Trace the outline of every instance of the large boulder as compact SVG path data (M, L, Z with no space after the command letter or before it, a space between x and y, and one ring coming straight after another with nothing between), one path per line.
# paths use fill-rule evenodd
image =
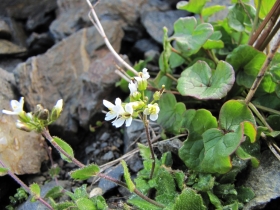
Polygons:
M3 114L1 110L0 117L0 160L4 162L5 166L9 168L13 172L19 175L24 174L31 174L40 172L41 162L47 159L47 154L45 148L43 147L44 143L44 140L41 135L33 132L28 132L22 131L16 128L15 123L17 119L17 116L12 116ZM7 110L11 110L10 105L10 100L16 99L18 100L17 96L13 93L14 85L14 78L13 74L6 71L0 68L0 82L1 86L0 93L0 110L6 109Z
M32 110L36 105L40 103L46 108L51 109L58 99L63 99L65 103L62 114L56 124L55 134L64 136L72 143L78 139L73 135L77 132L80 120L84 126L88 122L84 122L85 118L83 113L81 113L81 108L86 108L87 113L93 114L98 111L94 105L101 102L94 101L101 95L105 95L105 93L99 92L105 89L109 84L102 84L102 80L106 83L110 82L111 87L119 79L109 67L114 67L115 61L107 57L105 58L109 52L105 46L103 38L100 36L95 27L92 27L83 29L63 40L48 50L45 54L29 58L26 62L18 65L14 72L17 86L21 94L24 95L29 109ZM122 25L120 21L103 21L102 24L109 40L117 52L119 52L121 40L123 36ZM81 76L86 74L95 75L91 82L93 86L89 85L89 81L85 82L87 80ZM103 59L107 60L101 64L104 66L98 67L97 62ZM79 97L85 98L89 103L85 104L79 100ZM83 95L86 91L87 95L79 96L82 90ZM106 90L106 94L109 94L110 90ZM92 83L97 82L97 86ZM95 91L88 91L91 89Z

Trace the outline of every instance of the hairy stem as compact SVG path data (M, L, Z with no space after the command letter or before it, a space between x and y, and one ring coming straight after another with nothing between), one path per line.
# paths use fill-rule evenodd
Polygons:
M264 75L268 68L268 67L272 60L279 47L280 43L280 35L278 35L278 38L275 45L272 49L267 56L265 61L256 78L250 90L245 99L245 103L248 105L255 93L262 80Z
M3 167L8 169L8 172L9 176L10 176L24 189L27 193L31 194L31 192L28 186L24 183L11 171L6 167L4 163L0 160L0 165ZM53 209L43 198L39 197L40 198L35 198L49 209L53 210Z
M85 165L80 162L75 158L71 156L66 152L54 141L52 136L50 134L47 128L44 128L42 131L42 135L54 146L57 150L68 158L73 161L73 163L77 165L78 167L83 168Z
M151 152L152 160L153 160L152 167L150 175L150 179L154 178L153 177L155 166L155 156L152 145L149 131L149 124L147 119L147 115L144 115L143 120L144 124L147 137L147 141Z

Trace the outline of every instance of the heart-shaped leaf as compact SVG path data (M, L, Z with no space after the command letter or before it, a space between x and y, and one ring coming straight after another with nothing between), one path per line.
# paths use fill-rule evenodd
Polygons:
M222 40L220 40L222 36L222 33L219 31L215 31L206 42L203 46L204 49L219 49L224 48L224 44Z
M189 0L188 2L186 1L182 1L178 2L176 6L178 10L179 9L184 10L191 12L191 13L200 14L203 8L207 1L205 0Z
M169 132L176 134L180 133L180 129L181 129L184 117L186 110L185 104L181 103L177 103L175 96L172 94L164 94L161 98L159 102L159 106L161 111L159 113L158 121L156 121L160 124Z
M207 23L203 23L198 25L196 19L193 17L185 17L183 18L179 18L174 24L174 34L171 38L170 36L170 41L175 40L176 42L176 48L180 50L185 56L189 56L196 53L213 33L213 29L212 25Z
M178 80L177 88L180 93L185 96L191 96L200 99L220 99L224 97L233 85L235 80L234 71L230 64L226 63L228 62L220 61L218 64L216 70L211 70L207 63L203 61L197 61L194 65L186 69L182 72L181 76Z
M204 148L202 138L202 134L207 130L211 128L216 128L217 126L217 121L208 110L201 109L199 110L189 110L186 112L185 119L186 119L183 126L188 130L188 136L187 140L185 140L183 145L179 150L179 156L189 168L197 170L199 169L199 165L203 158L204 154Z

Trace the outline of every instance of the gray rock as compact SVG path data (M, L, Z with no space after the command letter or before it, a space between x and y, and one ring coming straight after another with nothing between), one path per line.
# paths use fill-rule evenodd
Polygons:
M162 44L163 38L163 27L167 27L169 37L173 32L173 25L176 20L181 17L184 17L190 14L185 11L176 11L170 10L172 11L167 11L163 12L157 11L146 12L141 15L141 21L147 31L154 40L161 44Z
M117 167L111 168L107 170L106 170L105 174L107 174L109 176L118 180L120 180L120 179L123 174L123 169L122 165L118 165ZM118 186L114 183L106 180L105 179L101 179L98 185L102 190L103 194L112 189Z
M16 174L31 174L40 172L41 162L47 159L47 155L46 151L43 146L44 139L42 139L41 135L33 132L25 132L16 128L15 123L17 119L17 116L14 116L3 114L1 110L0 115L0 158L5 164L9 168ZM14 82L14 78L13 74L6 71L0 68L0 82L1 86L0 93L0 109L11 110L10 105L10 100L17 99L12 90L15 89Z
M139 170L143 168L143 165L142 160L139 156L139 155L134 154L132 158L128 159L127 163L129 167L132 171L136 173L140 171Z
M54 41L52 37L51 37L49 33L44 33L40 34L33 32L28 38L26 41L28 49L29 56L34 55L36 55L41 54L45 52L54 45Z
M17 56L26 54L27 50L27 49L12 43L13 42L7 41L9 40L0 39L0 55L6 55L4 56L11 55L17 55Z
M101 157L102 160L107 161L112 160L114 157L114 155L112 151L110 151L106 153Z
M157 143L158 148L162 154L163 153L170 151L175 154L178 155L178 150L182 147L183 143L183 142L178 139L175 139L171 140L161 141Z
M49 208L48 208L40 202L39 201L33 202L31 202L31 195L28 200L22 204L16 209L21 210L49 210ZM48 191L52 189L53 187L57 186L57 185L55 181L52 181L40 187L41 189L41 197L44 197ZM62 186L64 188L70 188L71 183L68 181L58 181L59 186Z
M7 23L5 21L0 19L0 39L9 39L11 36L11 30Z
M159 53L160 49L158 45L152 40L146 39L141 39L137 41L133 47L133 53L136 53L144 55L145 52L152 50Z
M244 210L248 210L260 208L264 207L267 203L273 199L280 197L280 162L273 154L270 150L267 150L262 153L260 161L260 166L257 168L252 168L248 174L248 178L245 183L245 186L252 188L256 196L256 197L244 206Z
M98 111L102 104L101 97L110 93L109 85L113 88L114 83L118 80L118 76L113 73L114 69L114 60L110 60L107 55L109 51L104 49L104 41L95 28L92 27L87 29L83 29L55 45L44 54L29 58L27 61L17 66L14 71L17 85L21 94L25 96L28 109L31 110L38 104L42 104L45 108L50 109L55 105L56 101L62 98L64 102L63 112L53 128L52 134L57 135L63 138L66 137L69 142L73 143L77 143L77 138L74 134L77 132L79 121L86 125L85 119L88 119L88 114L92 115ZM119 21L102 21L104 29L107 33L108 38L116 51L120 50L120 44L123 34ZM80 79L83 74L88 74L90 78L95 79L92 81L85 82L86 78ZM107 62L101 64L99 69L94 65L104 58ZM102 91L106 88L106 93ZM98 88L98 92L94 91Z

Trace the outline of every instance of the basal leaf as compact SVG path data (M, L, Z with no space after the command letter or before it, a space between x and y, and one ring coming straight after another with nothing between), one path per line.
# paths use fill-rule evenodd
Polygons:
M215 206L215 209L220 210L224 209L221 207L223 207L220 200L219 199L215 194L210 191L207 191L207 194L211 203Z
M191 96L200 99L220 99L224 97L234 84L235 78L233 68L227 62L221 61L218 64L216 70L211 70L207 63L203 61L198 61L192 66L186 69L182 72L181 76L178 80L177 88L180 93L185 96Z
M157 122L163 126L167 131L176 134L180 133L180 129L181 129L184 118L184 113L185 115L186 109L185 104L181 103L177 103L175 96L172 94L164 94L159 102L159 106L161 111L160 110L158 120Z
M183 146L179 149L179 156L189 168L197 170L199 169L200 162L202 161L204 154L204 148L202 138L202 134L207 130L211 128L216 128L217 126L217 122L216 118L207 110L202 109L198 110L188 110L186 113L185 117L185 121L183 125L188 131L188 137L184 142Z
M68 144L60 138L55 136L53 136L53 141L61 147L70 157L74 157L74 153L73 150L69 144ZM68 162L72 162L73 161L60 152L61 158L66 161Z
M184 10L191 12L191 13L200 14L203 8L207 1L208 0L189 0L188 2L186 1L182 1L178 2L176 6L178 10L179 9Z
M180 190L183 190L184 187L185 175L182 171L175 171L174 174L174 178L176 182L178 187L179 187Z
M229 26L235 30L240 32L245 31L246 27L247 26L251 26L252 24L251 20L254 20L255 14L255 10L251 5L243 3L244 4L238 3L231 7L229 9L229 13L227 17ZM249 18L248 16L249 14Z
M215 6L206 7L208 8L203 8L201 14L203 17L207 17L211 16L216 13L220 11L225 9L227 7L219 5L213 5Z
M255 119L252 113L245 103L244 101L238 100L228 100L222 107L220 111L219 118L220 128L226 131L227 132L231 132L236 130L242 122L247 121L253 123L254 127L256 124Z
M220 40L222 36L222 33L219 31L215 31L206 42L203 46L203 48L207 50L208 49L219 49L224 48L224 44L222 40Z
M238 192L237 195L238 200L243 203L247 203L248 202L255 197L255 195L253 191L251 191L253 190L247 187L241 187L243 186L236 188L237 192Z
M6 168L0 167L0 176L3 176L7 174L9 170Z
M75 202L77 205L79 209L80 210L97 210L97 209L94 204L90 199L86 198L80 198L75 201Z
M133 192L135 190L135 186L131 179L130 174L128 170L128 168L126 163L123 159L121 162L121 163L123 167L124 171L124 177L128 188L130 192Z
M243 129L240 125L234 132L230 132L226 133L224 131L214 128L210 129L203 133L203 141L205 150L203 160L200 166L201 170L208 173L216 173L223 174L229 171L232 168L230 156L237 148L243 139Z
M174 208L173 206L173 210L206 210L206 208L203 203L202 197L193 190L191 188L187 188L176 198Z
M196 183L192 186L193 188L194 189L199 191L206 192L210 190L212 190L212 189L214 185L215 177L214 177L210 174L206 174L200 173L198 176L197 180L196 178Z
M179 18L174 24L174 32L173 36L169 38L171 42L171 40L175 40L176 42L176 48L180 50L185 56L189 56L196 53L213 33L213 29L212 25L208 23L204 23L197 25L197 20L193 17L185 17L183 18Z
M64 189L60 186L56 186L54 187L48 191L44 197L46 198L50 198L50 197L54 199L55 199L62 196L63 195L63 191Z
M88 165L83 168L78 169L70 172L70 174L71 178L79 180L85 180L91 177L96 175L99 171L99 167L98 166L94 164L89 164L91 165Z

